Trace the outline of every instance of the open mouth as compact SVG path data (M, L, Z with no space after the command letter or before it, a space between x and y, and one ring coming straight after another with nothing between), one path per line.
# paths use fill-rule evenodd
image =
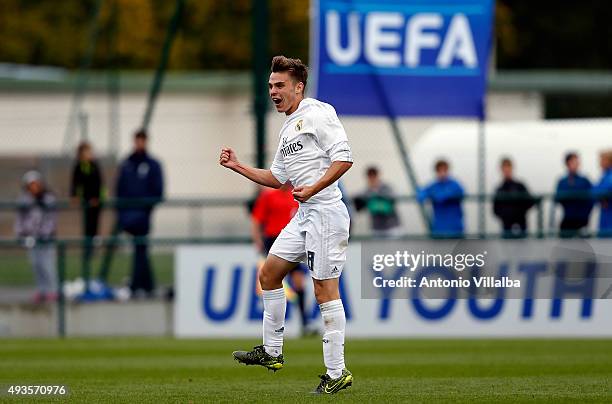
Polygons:
M282 99L280 98L272 98L272 100L277 107L282 101Z

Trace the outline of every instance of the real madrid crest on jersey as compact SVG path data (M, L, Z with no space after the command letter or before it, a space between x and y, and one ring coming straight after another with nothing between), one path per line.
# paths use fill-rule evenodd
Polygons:
M297 123L295 127L295 130L299 132L302 129L303 125L303 119L300 119Z

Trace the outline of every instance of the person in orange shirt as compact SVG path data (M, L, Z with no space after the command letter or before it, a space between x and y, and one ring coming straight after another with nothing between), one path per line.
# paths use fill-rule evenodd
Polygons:
M293 186L288 182L278 189L262 187L260 192L255 201L252 212L252 237L257 251L265 258L268 254L275 240L297 211L299 206L292 194ZM302 334L307 335L308 320L305 312L304 293L304 266L300 264L290 272L291 284L299 308L302 325ZM261 296L261 288L258 275L256 283L257 294ZM291 290L286 291L287 297L291 300ZM258 265L258 271L260 270L262 265Z

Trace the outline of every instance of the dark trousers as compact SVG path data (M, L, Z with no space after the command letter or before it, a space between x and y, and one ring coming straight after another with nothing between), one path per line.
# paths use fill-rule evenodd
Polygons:
M578 219L573 219L563 218L560 224L560 236L564 238L570 238L580 236L580 230L588 225L588 220Z
M86 207L84 215L84 235L93 237L93 236L97 235L98 231L99 220L100 214L100 207Z
M82 276L84 280L86 290L89 290L89 282L91 270L91 261L93 254L94 247L93 244L93 237L97 236L100 213L100 207L85 207L83 213L83 231L84 237L82 255Z
M134 237L133 242L134 250L130 288L133 292L139 290L143 290L148 293L152 292L154 288L154 281L152 269L150 263L148 252L148 247L147 234L132 234Z
M113 256L118 244L117 240L118 236L122 231L126 231L133 236L133 247L132 270L130 284L130 288L133 292L137 290L144 290L147 294L154 290L155 285L153 273L148 253L148 233L140 231L131 231L127 229L122 229L118 222L114 228L109 243L107 244L105 254L100 272L100 279L107 282Z

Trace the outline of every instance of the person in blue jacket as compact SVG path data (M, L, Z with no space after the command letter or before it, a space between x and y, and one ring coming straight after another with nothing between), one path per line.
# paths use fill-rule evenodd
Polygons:
M151 229L151 217L154 205L162 200L164 186L162 165L147 153L147 131L138 130L134 136L134 150L120 165L115 191L115 195L118 200L117 211L117 223L110 240L115 240L117 234L124 230L134 237L134 253L130 286L132 296L137 295L143 291L147 297L152 297L155 285L153 274L148 254L148 248L147 237ZM116 241L111 241L104 258L100 277L103 283L106 281Z
M449 176L449 163L444 160L438 160L435 165L436 180L425 188L420 190L417 194L417 200L421 203L429 199L433 209L433 218L431 231L433 237L447 237L451 238L462 237L464 232L463 213L461 203L464 196L464 190L458 181Z
M599 201L600 207L599 237L612 237L612 150L608 150L600 153L600 165L602 169L602 177L600 181L592 190L594 198Z
M585 177L579 174L578 170L580 164L579 159L576 153L570 151L565 158L565 163L568 171L567 175L559 180L556 188L555 201L563 207L563 217L560 224L560 237L574 237L580 235L581 231L588 226L589 218L593 205L591 194L592 183Z

